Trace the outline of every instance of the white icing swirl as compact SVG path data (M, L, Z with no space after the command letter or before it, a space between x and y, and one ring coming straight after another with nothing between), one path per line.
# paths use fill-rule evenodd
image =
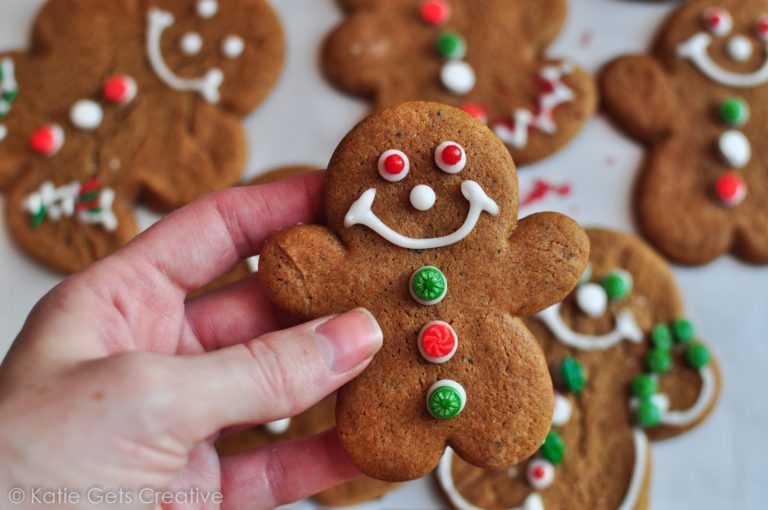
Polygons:
M701 31L680 44L677 48L678 57L691 61L699 71L710 79L719 84L737 88L747 88L759 86L768 82L768 57L761 67L752 73L737 73L725 69L715 62L708 54L708 49L712 42L712 35Z

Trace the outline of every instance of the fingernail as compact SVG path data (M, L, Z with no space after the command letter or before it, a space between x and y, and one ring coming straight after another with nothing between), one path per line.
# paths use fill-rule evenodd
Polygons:
M358 308L337 316L330 320L319 325L315 331L322 351L326 358L329 368L335 373L343 373L356 367L379 351L383 342L383 333L377 321L369 311L363 308Z

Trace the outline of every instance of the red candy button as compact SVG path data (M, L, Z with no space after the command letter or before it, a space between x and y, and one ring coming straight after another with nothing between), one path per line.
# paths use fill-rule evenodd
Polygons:
M724 205L732 206L740 204L746 196L747 190L746 184L740 174L736 172L730 171L722 174L717 180L715 184L714 190L717 197Z
M380 175L386 180L390 182L396 182L405 178L409 172L410 163L407 156L401 151L394 149L390 149L381 154L378 161L378 170Z
M64 141L64 133L61 127L55 124L49 124L34 131L30 137L29 141L29 145L32 150L37 153L46 156L54 156L61 148Z
M462 171L466 164L466 155L464 150L458 143L450 141L445 141L438 146L435 152L435 164L443 171L450 174L456 174Z
M384 168L387 173L391 175L396 175L400 173L404 170L405 166L405 161L400 155L394 154L386 157L384 164Z
M103 86L103 95L106 101L115 104L125 104L133 100L137 92L137 85L134 79L126 75L116 75L107 79Z
M431 363L439 364L447 362L453 357L457 350L458 346L458 338L456 333L452 327L447 323L442 321L433 321L426 324L419 333L418 340L418 347L419 351L424 358Z
M447 1L443 0L426 0L421 7L421 18L427 23L433 25L442 25L446 23L450 17L451 13L451 8Z
M455 165L460 162L463 156L463 153L460 147L456 145L449 145L448 147L444 148L441 155L444 162L449 165Z

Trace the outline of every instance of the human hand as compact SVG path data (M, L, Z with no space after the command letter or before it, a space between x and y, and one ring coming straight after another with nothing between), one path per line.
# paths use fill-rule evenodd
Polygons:
M374 318L366 310L356 310L283 330L275 310L261 289L257 275L185 303L186 294L209 283L239 261L257 253L270 233L295 223L317 221L321 215L321 173L312 173L274 184L228 190L204 198L168 216L118 252L61 283L36 305L0 370L0 499L13 487L65 488L85 495L90 487L135 491L147 487L172 494L191 489L199 491L198 500L159 505L134 498L122 505L49 505L44 507L231 509L269 508L302 498L359 475L343 453L334 430L298 442L276 445L250 454L219 460L212 444L221 430L232 426L263 423L298 414L361 372L381 346L383 336ZM223 504L201 500L221 490ZM37 508L28 501L12 508Z

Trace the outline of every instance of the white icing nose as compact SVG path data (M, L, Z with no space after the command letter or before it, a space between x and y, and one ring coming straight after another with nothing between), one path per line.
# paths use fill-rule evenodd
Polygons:
M436 197L434 190L430 187L426 185L421 184L416 186L411 190L410 197L411 206L420 211L426 211L430 209L435 205Z
M595 283L588 283L581 286L577 291L576 300L578 306L584 313L590 317L599 317L605 312L607 305L607 295L603 287Z
M753 50L753 45L751 41L748 37L742 35L738 35L733 37L728 41L727 48L728 53L731 58L736 61L741 62L747 61L752 56Z

